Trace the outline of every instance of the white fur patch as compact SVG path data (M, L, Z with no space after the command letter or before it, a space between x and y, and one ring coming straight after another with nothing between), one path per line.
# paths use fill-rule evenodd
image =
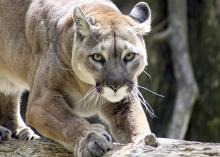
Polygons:
M111 102L118 102L125 98L127 95L128 97L129 92L128 94L128 87L126 86L122 86L124 87L119 88L117 92L114 92L111 88L107 87L103 87L103 94L102 94L105 99Z
M2 74L0 74L0 91L5 93L7 95L13 94L25 89L28 89L27 85L20 81L15 78L10 80L4 75Z

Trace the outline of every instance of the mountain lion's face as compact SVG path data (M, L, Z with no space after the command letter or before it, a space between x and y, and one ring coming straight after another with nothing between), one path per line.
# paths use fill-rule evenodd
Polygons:
M129 16L122 15L121 13L110 9L104 9L96 10L97 14L84 15L80 8L76 8L74 12L75 25L76 33L74 41L72 63L73 69L77 76L83 81L96 87L97 92L110 102L118 102L129 96L138 77L144 69L147 64L147 58L145 44L142 35L150 31L150 11L148 6L144 3L139 3L134 7Z

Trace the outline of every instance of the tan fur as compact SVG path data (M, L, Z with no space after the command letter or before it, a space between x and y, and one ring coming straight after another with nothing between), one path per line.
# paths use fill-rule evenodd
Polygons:
M80 154L79 149L86 149L90 140L96 140L102 144L105 143L106 151L112 143L104 138L103 133L107 134L103 128L89 123L81 117L87 117L98 113L110 127L113 135L117 141L125 143L136 141L138 136L144 136L151 133L148 123L140 103L135 101L131 102L111 103L104 100L100 107L94 106L94 102L90 102L89 108L84 108L81 100L93 85L85 82L80 79L72 69L77 68L72 66L71 62L80 62L80 60L72 61L72 50L75 48L73 44L74 36L73 24L74 24L72 13L75 6L80 6L86 15L95 17L96 28L101 36L106 37L110 35L112 31L121 32L118 36L118 41L127 41L139 46L146 53L141 39L132 32L131 28L139 23L138 22L123 14L110 2L89 0L90 4L82 0L76 0L72 1L68 0L47 0L40 2L40 0L18 0L14 1L2 0L0 3L1 16L0 14L0 90L7 93L2 100L8 101L6 96L18 98L21 90L26 89L30 91L28 102L28 107L26 112L27 122L45 136L64 145L69 151L73 152L77 156L89 156L87 151ZM1 125L5 124L3 112L8 106L2 102L0 107ZM6 110L9 115L20 110L17 106L17 102L10 102L11 106L14 106L15 111ZM134 38L131 39L126 33L130 31ZM83 71L84 77L89 77L87 71ZM11 130L16 130L19 125L13 124L15 128ZM7 82L8 89L5 87ZM144 55L145 60L147 55Z

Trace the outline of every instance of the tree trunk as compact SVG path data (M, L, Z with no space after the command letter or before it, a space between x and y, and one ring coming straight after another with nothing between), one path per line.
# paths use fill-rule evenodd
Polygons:
M195 80L189 54L188 42L187 16L187 0L168 0L169 20L169 30L171 30L169 41L172 53L172 58L177 85L177 93L172 118L168 130L167 137L171 138L182 139L184 138L187 130L191 115L194 103L197 98L198 94L198 89L197 84Z

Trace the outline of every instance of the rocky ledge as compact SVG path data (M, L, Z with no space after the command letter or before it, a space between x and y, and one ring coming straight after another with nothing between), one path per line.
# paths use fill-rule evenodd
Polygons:
M206 157L211 156L216 157L220 157L220 144L214 143L207 143L195 142L179 140L174 140L168 139L158 138L160 145L156 148L148 146L145 146L141 144L129 144L125 145L114 143L113 149L107 153L104 157L180 157ZM22 141L13 139L9 141L0 141L0 156L3 157L61 157L72 157L73 155L69 153L60 145L43 138L30 142L26 141Z

